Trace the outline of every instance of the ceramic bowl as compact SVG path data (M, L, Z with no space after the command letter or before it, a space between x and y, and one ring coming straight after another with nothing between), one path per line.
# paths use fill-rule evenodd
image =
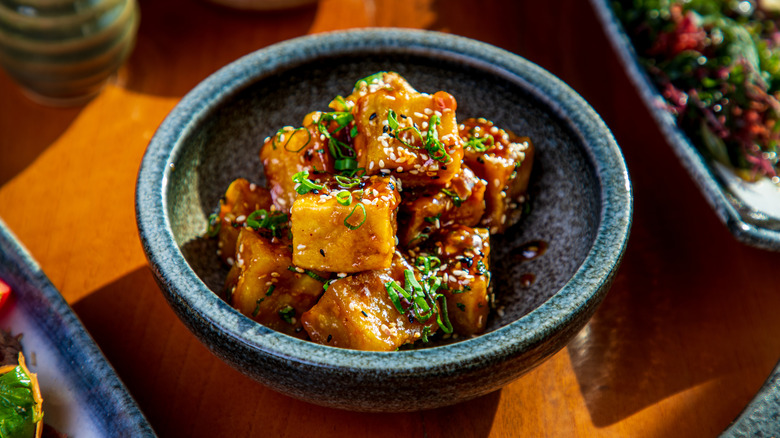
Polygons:
M583 99L552 75L518 56L486 44L461 37L426 31L367 29L302 37L274 45L243 57L213 74L184 97L159 127L143 159L137 183L136 208L140 236L151 267L168 302L181 319L216 356L265 385L287 395L318 404L351 410L396 412L417 410L452 404L495 391L536 366L563 347L584 326L606 294L626 246L632 215L631 185L623 157L608 128ZM391 352L368 352L340 349L300 340L273 331L246 318L218 297L226 274L216 256L216 242L203 238L209 216L232 179L243 176L264 184L263 170L257 155L264 138L285 125L297 125L312 109L325 109L334 95L348 95L357 79L382 70L398 71L421 92L448 91L457 98L459 117L483 116L517 133L531 137L537 151L530 187L531 213L504 235L491 238L493 285L501 311L492 314L485 334L438 347ZM535 258L527 258L529 242L547 249Z
M748 245L774 251L780 251L780 187L765 178L755 183L749 183L741 179L729 168L703 155L700 150L678 125L676 119L666 109L665 100L642 65L629 37L615 13L610 0L591 0L592 5L619 60L660 130L712 209L737 240Z

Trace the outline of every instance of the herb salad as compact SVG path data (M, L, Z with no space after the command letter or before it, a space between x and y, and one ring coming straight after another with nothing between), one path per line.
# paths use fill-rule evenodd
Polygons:
M336 96L330 103L330 111L308 113L300 127L283 127L264 141L260 153L268 186L262 187L241 177L231 183L209 222L208 235L218 239L219 256L229 266L223 298L246 316L276 331L330 346L364 350L389 351L429 344L433 339L476 335L485 330L490 309L495 305L489 270L490 234L500 233L519 221L524 210L534 151L531 141L500 128L484 118L457 121L457 99L447 92L421 93L395 72L381 72L359 80L348 97Z
M613 9L623 24L643 65L665 100L667 110L676 117L678 124L704 155L731 168L741 178L748 181L767 178L780 186L780 93L780 32L777 12L769 8L773 3L747 0L619 0L613 2Z

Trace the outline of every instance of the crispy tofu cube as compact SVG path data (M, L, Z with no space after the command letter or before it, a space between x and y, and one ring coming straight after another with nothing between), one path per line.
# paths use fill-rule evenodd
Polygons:
M333 172L333 160L329 152L327 140L322 138L321 133L317 124L322 113L315 112L305 116L302 128L285 127L274 135L266 140L260 152L260 157L274 204L280 211L289 212L297 194L294 190L295 184L292 180L293 175L302 171L309 171L314 180L321 177L313 170Z
M429 318L425 323L416 320L410 313L404 314L398 312L388 294L384 284L394 281L403 283L405 270L414 270L400 253L395 253L391 267L387 269L363 272L337 280L331 283L317 304L302 316L303 325L311 340L318 343L343 348L377 351L392 351L405 344L413 343L423 337L424 332L435 332L438 328L435 318Z
M440 269L437 275L442 276L446 287L440 290L446 297L449 320L452 324L455 333L466 336L483 332L485 328L489 311L489 284L490 278L488 261L490 250L488 229L480 228L472 228L461 225L451 225L436 232L426 243L427 252L423 250L420 254L437 255L445 269Z
M357 185L350 187L344 186L334 179L323 185L321 189L298 195L291 210L291 227L293 243L293 263L303 268L335 272L351 273L369 270L378 270L390 267L395 249L396 217L400 196L392 178L373 176L362 178Z
M491 233L501 233L519 220L522 215L522 205L525 201L533 162L534 148L529 138L517 136L509 131L497 127L491 122L479 117L479 119L466 119L460 126L460 134L464 141L464 162L473 169L474 173L487 182L487 188L485 193L486 209L481 225L489 229Z
M220 209L218 215L218 253L224 262L228 264L228 259L234 259L236 242L240 229L244 224L246 220L255 210L268 209L273 205L269 191L252 183L245 179L240 178L233 181L229 186L220 202Z
M459 172L463 153L455 112L457 107L456 98L442 90L432 94L416 92L403 78L391 72L375 76L370 83L363 80L350 98L355 100L353 111L358 134L354 139L359 166L365 168L368 175L391 174L402 180L404 186L411 187L435 183L443 185Z
M329 278L329 274L316 271L306 271L292 265L292 255L287 238L265 237L250 228L241 228L237 241L237 250L234 263L228 275L225 288L228 302L243 314L272 329L304 340L307 334L302 330L301 315L312 307L323 292L323 283Z
M479 223L485 210L484 194L486 186L485 181L475 176L471 169L464 165L461 169L445 187L441 188L435 186L427 188L421 191L407 191L404 195L399 212L398 220L399 224L398 229L399 244L406 248L411 248L422 244L435 230L450 224L460 224L472 227Z

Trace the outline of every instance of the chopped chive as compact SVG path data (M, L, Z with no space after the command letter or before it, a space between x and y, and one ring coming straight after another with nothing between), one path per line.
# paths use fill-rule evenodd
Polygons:
M281 319L288 323L292 324L296 313L295 309L292 306L288 305L278 311L278 313Z
M265 298L261 298L256 301L256 306L252 313L252 317L256 317L259 314L260 308L261 303L263 302Z
M337 193L336 193L335 197L338 203L344 206L349 206L352 202L352 195L349 191L345 190L342 190Z
M347 228L351 230L355 230L361 227L366 221L367 217L367 213L365 207L362 202L355 203L355 205L349 215L345 218L343 223ZM359 207L362 209L363 217L362 221L357 225L353 225L348 222L357 209Z
M308 180L309 172L306 170L299 172L295 173L292 178L293 181L299 184L295 189L298 194L305 194L313 190L322 190L326 187L315 183L309 179Z
M458 194L450 190L446 189L441 189L441 191L452 198L453 203L456 207L460 207L462 203L466 200L465 199L461 199Z
M357 90L363 86L367 86L372 83L381 81L383 77L386 72L382 71L383 72L378 72L363 78L357 81L354 86L352 90Z
M206 233L208 237L214 237L218 235L221 225L219 215L220 214L214 213L208 217L208 224Z
M430 217L426 217L423 219L427 222L432 223L436 223L437 220L440 220L442 213L442 211L435 216Z
M289 136L283 145L284 149L289 152L297 153L303 150L311 141L311 134L307 129L303 127L299 127L292 130ZM290 142L297 132L302 130L305 131L308 137L307 140L299 149L295 150L289 149L288 146ZM273 150L275 150L279 144L279 139L285 135L289 130L285 128L281 128L283 129L278 130L276 134L272 143Z
M281 230L288 223L288 216L284 213L271 211L271 212L264 209L258 209L249 215L246 220L246 225L256 230L267 229L271 231L275 237L279 237Z

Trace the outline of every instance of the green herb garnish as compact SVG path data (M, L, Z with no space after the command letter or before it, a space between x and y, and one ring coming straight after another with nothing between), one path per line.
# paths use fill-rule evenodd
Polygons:
M305 194L313 190L323 190L324 186L315 183L309 179L308 180L309 173L306 169L305 171L298 172L293 175L292 180L298 184L295 189L298 194Z
M355 230L361 227L366 221L367 217L367 213L365 207L362 202L357 202L348 216L344 220L344 224L347 228L351 230ZM361 222L357 225L353 225L349 223L349 219L353 216L358 207L362 210L363 217Z
M461 205L466 199L464 199L460 198L458 194L448 189L441 189L442 192L452 198L453 203L456 207L460 207Z
M218 213L212 213L208 218L208 222L207 229L206 233L208 237L214 237L218 235L221 225L220 218Z
M280 141L284 142L283 147L286 151L290 152L297 153L303 150L311 141L311 134L307 129L303 127L299 127L292 130L289 137L288 137L285 142L284 137L289 130L288 128L283 128L277 131L272 144L273 149L276 149ZM288 146L290 142L295 135L298 131L305 131L308 137L307 140L299 149L295 150L289 149Z
M284 213L273 211L268 211L264 209L259 209L249 215L246 220L246 225L256 230L266 229L270 230L275 237L279 237L282 230L288 221L288 216Z
M288 305L278 311L280 318L286 322L292 324L296 314L296 310L292 306Z
M0 436L21 437L35 437L36 429L43 416L41 405L42 401L36 379L27 369L23 356L19 353L19 365L15 366L9 365L2 368L2 375L0 375Z

